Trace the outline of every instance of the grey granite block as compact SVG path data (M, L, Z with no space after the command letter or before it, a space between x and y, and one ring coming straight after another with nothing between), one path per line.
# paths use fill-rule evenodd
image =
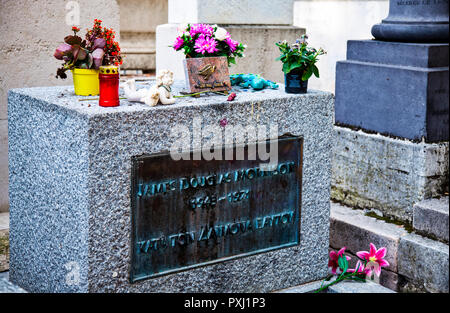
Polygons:
M447 196L436 199L428 199L420 202L414 205L413 224L414 229L423 233L434 236L440 240L449 241L449 197Z
M9 135L11 264L10 280L31 292L268 292L302 284L320 279L326 275L328 258L332 128L334 99L331 93L312 91L305 95L284 94L284 85L279 90L267 90L260 92L240 92L236 100L230 103L222 96L179 99L175 105L154 107L123 101L118 108L100 108L96 102L79 102L71 87L62 87L19 89L10 91L8 99ZM138 155L154 153L169 149L174 140L170 135L172 127L177 123L186 124L191 131L194 117L202 118L204 123L217 125L221 119L226 118L230 124L255 125L278 123L280 134L290 133L304 137L303 182L300 245L207 266L131 284L129 279L131 222L130 205L131 158ZM180 90L182 82L173 87L176 94ZM194 142L196 148L200 142Z
M281 290L276 291L276 293L312 293L320 288L322 284L322 281L314 281L316 282L312 282L297 286L292 287Z
M416 285L420 285L422 289L428 292L449 292L449 246L443 243L426 238L413 234L409 234L402 237L399 244L398 261L398 273L406 277Z
M342 126L349 126L383 134L406 138L411 140L431 142L449 141L449 87L448 44L416 44L362 41L357 44L351 40L348 47L348 60L336 62L336 123ZM371 53L365 53L372 49Z
M404 221L412 222L413 208L414 204L427 198L439 196L448 188L449 157L449 147L448 142L440 143L417 143L407 140L397 139L336 126L335 131L335 142L333 146L332 185L332 198L349 206L363 208L380 210L383 215Z

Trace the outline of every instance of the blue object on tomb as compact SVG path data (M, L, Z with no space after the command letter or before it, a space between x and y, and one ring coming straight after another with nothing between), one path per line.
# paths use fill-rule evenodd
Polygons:
M251 87L254 90L262 90L266 88L277 89L278 89L279 85L269 80L266 80L259 75L253 74L233 74L235 75L230 75L230 79L232 87L233 86L238 86L247 89Z

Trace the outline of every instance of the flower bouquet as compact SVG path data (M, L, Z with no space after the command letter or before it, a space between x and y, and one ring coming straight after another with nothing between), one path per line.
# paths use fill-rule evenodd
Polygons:
M74 77L75 94L79 95L99 95L99 88L98 71L101 65L113 65L118 66L123 63L123 59L121 55L119 43L115 41L115 33L113 29L108 29L102 26L102 20L95 19L93 28L87 31L84 39L77 35L80 29L76 27L71 27L74 34L65 37L63 44L59 45L54 54L54 57L59 60L63 60L64 64L57 71L56 77L63 79L67 78L66 71L71 70Z
M184 62L186 77L187 87L190 92L215 91L223 91L227 90L231 87L228 68L232 64L236 64L236 58L244 56L245 45L232 39L229 33L223 28L216 25L200 24L188 24L178 27L179 35L176 39L172 47L177 51L183 51L186 57Z
M373 280L375 275L380 277L382 267L388 267L389 263L385 259L388 250L384 247L377 249L373 243L370 243L370 251L360 251L356 253L358 259L354 269L349 268L349 261L351 258L345 254L346 247L341 248L338 252L334 251L330 251L328 264L332 274L323 280L320 288L315 291L317 293L324 291L329 287L345 280L354 281L365 282L370 279Z

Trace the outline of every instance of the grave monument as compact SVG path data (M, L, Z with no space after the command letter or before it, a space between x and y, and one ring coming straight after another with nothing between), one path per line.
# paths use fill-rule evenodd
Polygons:
M10 90L8 100L10 189L10 281L30 292L269 292L319 280L326 276L328 260L333 94L313 90L303 95L285 94L282 88L257 92L237 92L237 98L231 103L222 95L178 99L174 105L152 107L123 100L118 108L100 108L97 101L82 101L74 95L72 87L48 87ZM259 129L266 125L266 131L249 132L245 137L235 128L233 145L212 150L226 158L212 157L211 143L218 143L211 129L226 129L232 125ZM277 161L271 164L254 152L269 146L274 142ZM172 90L176 95L183 88L184 82L176 81ZM277 137L267 130L275 126L278 130ZM182 153L172 154L175 143Z

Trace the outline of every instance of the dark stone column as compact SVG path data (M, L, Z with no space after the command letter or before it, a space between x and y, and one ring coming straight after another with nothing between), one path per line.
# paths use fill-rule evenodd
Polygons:
M449 7L448 0L390 0L390 5L389 14L387 18L383 20L381 24L374 25L372 29L372 34L377 40L407 42L447 42L449 38Z

